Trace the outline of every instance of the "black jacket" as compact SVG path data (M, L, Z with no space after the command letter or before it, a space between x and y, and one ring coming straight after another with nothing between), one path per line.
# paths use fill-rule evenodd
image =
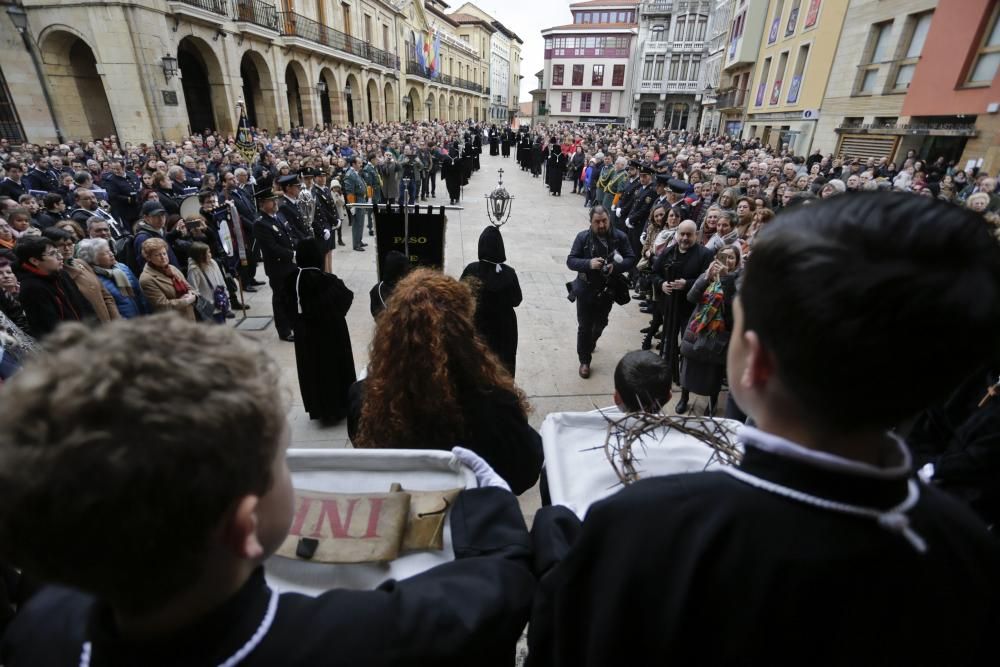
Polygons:
M126 173L125 177L111 174L105 179L105 188L107 192L112 214L117 219L127 225L134 223L140 216L140 207L138 199L138 195L141 188L141 184L134 174Z
M38 337L43 337L55 329L58 324L64 321L81 321L96 318L92 307L79 291L72 279L62 270L44 277L34 271L22 267L16 272L21 286L19 297L33 334Z
M261 213L254 225L254 237L262 254L266 274L274 281L282 279L295 271L294 254L294 248L296 243L282 221L277 218Z
M626 235L621 230L613 229L609 240L605 244L588 229L580 232L575 239L566 263L570 270L578 272L577 278L572 282L572 294L576 296L592 296L603 290L607 283L607 276L600 270L590 269L590 260L596 257L610 258L616 250L622 257L622 261L615 264L613 272L619 275L633 270L636 262L636 257Z

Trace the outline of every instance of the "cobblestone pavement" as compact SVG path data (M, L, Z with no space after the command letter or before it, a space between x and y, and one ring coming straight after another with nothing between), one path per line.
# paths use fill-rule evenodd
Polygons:
M458 277L467 263L477 260L478 237L488 222L484 196L496 186L497 170L503 168L504 185L514 198L511 219L502 229L509 265L517 270L524 298L517 312L519 332L516 379L534 408L529 420L537 429L548 412L591 409L612 404L614 366L625 352L638 348L642 338L638 332L648 321L634 301L624 307L614 306L608 327L596 347L590 380L580 379L575 348L576 327L575 306L567 300L565 284L575 276L564 265L575 234L587 226L588 220L582 197L572 193L572 184L566 182L561 197L550 196L542 180L520 170L513 157L507 159L482 155L482 168L472 176L462 198L465 210L450 212L447 225L445 272ZM366 366L374 323L369 313L368 292L376 281L374 239L365 235L370 250L356 253L347 246L336 249L332 270L355 292L354 303L347 317L357 369ZM297 382L293 345L279 340L272 325L256 334L281 363L292 406L289 416L294 447L349 447L346 423L324 428L303 412ZM270 291L265 285L256 293L247 295L251 316L271 316ZM537 487L521 496L522 507L529 522L539 504ZM441 182L433 203L447 204L447 194ZM263 268L258 269L258 279L263 279Z

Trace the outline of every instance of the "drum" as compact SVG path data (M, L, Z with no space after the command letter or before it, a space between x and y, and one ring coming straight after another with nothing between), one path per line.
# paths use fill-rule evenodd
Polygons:
M197 193L183 198L180 205L180 214L183 220L187 220L191 218L200 216L200 209L201 207Z

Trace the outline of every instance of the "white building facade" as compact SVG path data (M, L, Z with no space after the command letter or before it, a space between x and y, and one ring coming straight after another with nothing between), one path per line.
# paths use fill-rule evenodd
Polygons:
M701 95L701 118L698 131L704 136L717 136L722 126L722 115L717 106L717 95L720 88L721 78L730 25L737 0L713 0L709 21L708 37L705 57L699 80L699 88Z
M701 100L699 83L707 51L707 37L710 11L716 0L643 0L640 5L639 40L634 68L633 97L630 113L632 127L647 129L696 130Z
M627 124L631 102L631 62L638 30L638 1L598 0L570 4L574 23L542 29L545 45L544 59L545 104L542 112L548 122L590 122L598 124Z

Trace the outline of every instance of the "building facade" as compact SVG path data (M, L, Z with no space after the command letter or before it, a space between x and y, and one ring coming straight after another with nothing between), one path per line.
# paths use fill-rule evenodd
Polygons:
M570 5L573 23L543 29L544 47L545 114L548 122L584 122L626 124L632 107L630 63L638 30L638 2L634 0L591 0Z
M633 91L634 95L631 111L632 127L680 130L697 128L701 97L699 82L706 53L709 16L714 0L643 0L640 5L641 22L634 71Z
M726 53L727 40L736 0L714 0L710 12L705 56L699 77L699 88L701 95L701 118L698 132L705 136L716 136L721 133L722 124L721 113L717 105L717 97L722 81L722 69Z
M727 33L720 80L720 87L717 93L715 106L719 113L720 133L737 139L742 135L749 99L748 93L763 39L764 28L768 13L768 0L736 0Z
M295 127L407 119L485 119L488 115L488 62L458 36L459 24L447 18L445 3L428 0L405 0L394 4L383 0L280 0L277 5L261 0L82 0L71 5L40 0L6 3L7 15L0 23L0 43L7 47L0 69L0 78L7 82L8 100L0 100L0 128L6 133L13 123L28 142L42 142L116 135L124 142L150 142L160 139L176 140L207 128L231 134L238 118L237 103L244 101L251 124L273 131ZM415 34L441 34L442 74L434 77L414 63Z
M518 101L521 77L520 70L522 41L519 36L495 18L471 2L468 2L458 8L452 16L464 15L472 19L483 21L490 25L494 30L491 36L489 59L490 66L489 85L491 93L488 120L495 123L511 122L519 113Z
M813 146L837 155L861 158L888 156L896 162L912 148L919 148L923 138L910 132L908 119L901 115L907 92L934 18L938 0L851 0L819 117Z
M772 0L769 5L761 46L757 56L748 96L747 120L743 130L743 137L757 137L764 143L777 148L785 147L798 154L806 154L812 149L817 123L848 5L847 0ZM833 146L816 146L831 151Z
M920 141L919 147L915 146L919 156L932 160L943 157L947 160L956 160L960 169L976 166L994 175L1000 168L1000 21L1000 3L995 0L939 0L918 61L913 62L912 75L901 112L909 121L909 129Z

